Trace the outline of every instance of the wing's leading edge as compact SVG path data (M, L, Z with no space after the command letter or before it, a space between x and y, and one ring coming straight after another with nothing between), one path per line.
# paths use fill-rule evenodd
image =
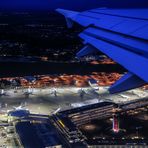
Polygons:
M69 28L72 27L72 21L76 22L86 28L79 36L84 40L85 47L76 55L80 57L100 51L104 53L112 59L117 62L129 71L127 74L126 74L119 80L113 84L110 89L110 93L115 93L139 87L145 84L147 84L148 80L148 22L148 9L95 9L82 12L77 12L66 10L61 9L57 9L58 12L65 16Z

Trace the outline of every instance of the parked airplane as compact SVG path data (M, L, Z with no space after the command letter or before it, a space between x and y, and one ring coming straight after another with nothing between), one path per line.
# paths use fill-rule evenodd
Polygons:
M13 109L16 110L29 110L26 108L26 104L21 103L21 105L16 107L14 105Z
M94 79L90 79L89 78L88 83L90 86L94 91L98 91L99 89L98 81L97 81Z
M60 107L50 113L53 115L54 115L61 111L61 107L59 106Z
M30 95L34 95L33 92L33 88L29 87L24 93L24 95L29 97Z
M118 96L122 96L121 97L126 99L130 99L130 97L126 95L121 94Z
M4 89L1 89L0 92L0 97L3 96L7 96L6 90L5 92Z

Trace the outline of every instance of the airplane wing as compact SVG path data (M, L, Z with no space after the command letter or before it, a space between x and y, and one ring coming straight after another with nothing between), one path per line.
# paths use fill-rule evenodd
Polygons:
M76 22L86 28L82 33L78 34L84 41L84 48L80 50L77 54L78 57L80 57L100 51L102 52L112 59L117 62L129 71L129 72L120 79L109 89L110 93L115 93L128 90L142 86L148 82L148 9L104 9L94 9L82 12L77 12L61 9L55 10L65 16L68 28L70 28L73 26L73 22Z

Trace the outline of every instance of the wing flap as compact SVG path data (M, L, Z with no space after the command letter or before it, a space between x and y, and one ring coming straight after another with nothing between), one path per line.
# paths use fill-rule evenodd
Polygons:
M77 56L78 58L92 54L96 53L99 51L97 49L90 45L86 45L85 47L80 50L77 54Z
M117 81L110 87L109 92L112 93L117 93L121 92L135 88L143 86L145 83L146 85L146 82L135 75L129 72L126 74Z
M113 42L111 43L116 44L123 47L133 51L134 52L141 54L143 54L143 56L147 56L148 58L148 45L147 41L141 40L136 38L124 36L121 34L116 33L106 30L98 28L90 27L86 29L83 33L84 33L99 39L103 39L109 42Z
M104 53L111 58L120 64L131 72L135 74L141 78L145 81L148 82L148 59L144 57L130 51L126 50L123 48L114 44L107 42L103 40L97 39L91 36L87 35L81 32L80 37L83 39L89 44L93 46L99 50Z

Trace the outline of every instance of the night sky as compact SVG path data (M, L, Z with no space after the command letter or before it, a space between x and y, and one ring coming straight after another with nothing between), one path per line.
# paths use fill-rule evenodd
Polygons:
M85 10L98 7L115 7L119 8L128 7L148 7L148 0L0 0L0 9L7 10L53 10L57 8L62 8L74 10Z

